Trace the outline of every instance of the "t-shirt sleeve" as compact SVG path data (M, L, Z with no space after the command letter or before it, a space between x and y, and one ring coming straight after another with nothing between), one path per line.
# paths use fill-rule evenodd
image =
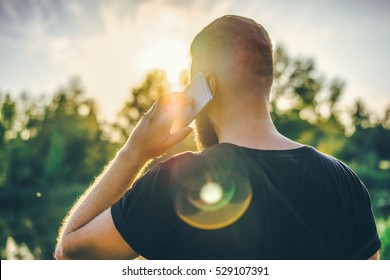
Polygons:
M169 189L171 183L168 169L162 165L158 164L136 181L128 192L111 207L111 212L114 223L117 229L127 243L138 253L148 259L164 259L166 244L175 226L175 221L176 217Z
M362 182L359 180L362 190L363 201L361 209L361 221L358 232L357 236L358 248L356 256L356 259L368 259L372 256L379 250L381 246L381 242L379 237L377 231L375 220L371 205L371 200L368 191Z
M352 259L368 259L376 253L381 248L381 242L378 235L374 216L371 204L371 199L368 190L364 184L354 172L350 168L340 161L339 162L343 166L348 178L348 184L352 187L353 191L351 192L353 204L348 206L355 209L355 215L357 224L355 228L357 229L356 236L356 241L352 255Z

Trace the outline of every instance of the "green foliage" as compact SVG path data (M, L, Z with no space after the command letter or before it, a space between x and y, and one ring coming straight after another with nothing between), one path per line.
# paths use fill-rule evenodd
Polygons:
M390 217L386 218L388 219L377 219L377 227L378 231L382 244L380 251L380 259L389 260L390 260Z
M118 113L116 122L114 125L114 130L117 131L118 140L123 143L127 138L144 113L146 113L156 99L162 94L168 91L168 84L165 72L158 70L154 70L146 74L145 79L141 85L133 88L123 106Z
M70 81L68 87L59 90L50 101L34 100L26 94L14 100L8 96L0 101L2 112L1 124L5 129L3 141L0 147L1 166L0 173L0 207L5 214L0 221L1 232L0 237L0 245L2 249L2 257L4 257L4 249L9 236L18 244L26 243L35 257L47 259L51 257L55 242L55 237L61 220L78 195L82 193L85 187L79 188L77 192L72 191L72 186L77 185L87 186L100 171L113 155L116 145L103 138L102 124L97 119L95 102L87 98L79 81L75 79Z
M147 74L143 82L131 90L114 123L103 122L98 119L95 101L87 98L79 80L73 79L66 87L58 90L49 101L43 98L33 99L26 92L17 98L0 94L0 208L3 214L0 218L0 256L5 259L10 236L21 249L25 243L35 258L51 259L55 244L55 238L61 221L72 204L99 173L130 134L141 117L150 107L156 98L170 89L164 72L156 70ZM382 258L390 258L390 221L388 217L390 213L390 107L382 119L366 110L363 103L358 101L348 109L338 104L344 88L344 82L336 78L328 82L325 76L319 73L312 59L290 57L280 45L275 51L275 77L271 101L271 113L276 126L281 133L294 140L313 146L346 162L360 177L371 193L374 211L378 218L378 228L384 245L381 251ZM167 153L168 156L187 150L195 150L195 144L190 137ZM187 76L182 72L181 79L186 84ZM27 254L18 254L21 258Z

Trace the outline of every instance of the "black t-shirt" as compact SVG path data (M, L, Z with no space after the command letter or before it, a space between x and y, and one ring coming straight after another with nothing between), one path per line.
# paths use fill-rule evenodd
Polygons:
M132 248L147 259L367 259L380 249L381 244L377 232L369 195L365 186L351 170L338 160L307 146L291 150L256 150L222 142L200 153L184 153L156 165L134 183L133 187L117 202L112 206L111 211L116 228ZM227 193L227 204L221 208L232 207L246 199L239 197L240 190L250 186L250 199L243 212L232 221L211 229L203 228L193 224L180 217L178 209L178 200L189 198L182 193L190 191L211 182L232 187L234 192ZM211 204L222 192L211 191ZM216 214L209 210L203 212L206 216Z

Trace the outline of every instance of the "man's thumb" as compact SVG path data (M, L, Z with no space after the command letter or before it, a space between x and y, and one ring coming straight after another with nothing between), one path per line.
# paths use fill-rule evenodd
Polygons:
M192 132L192 128L188 127L183 127L185 128L180 129L174 133L170 135L170 136L166 144L169 147L171 147L178 143L182 141Z

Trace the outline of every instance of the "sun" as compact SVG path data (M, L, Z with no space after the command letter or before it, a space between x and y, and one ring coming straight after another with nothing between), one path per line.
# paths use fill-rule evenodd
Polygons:
M175 84L179 81L179 77L182 70L188 67L188 52L186 47L183 43L178 40L174 39L168 39L156 43L146 50L142 62L141 66L144 71L156 68L166 71L167 78L171 84Z

